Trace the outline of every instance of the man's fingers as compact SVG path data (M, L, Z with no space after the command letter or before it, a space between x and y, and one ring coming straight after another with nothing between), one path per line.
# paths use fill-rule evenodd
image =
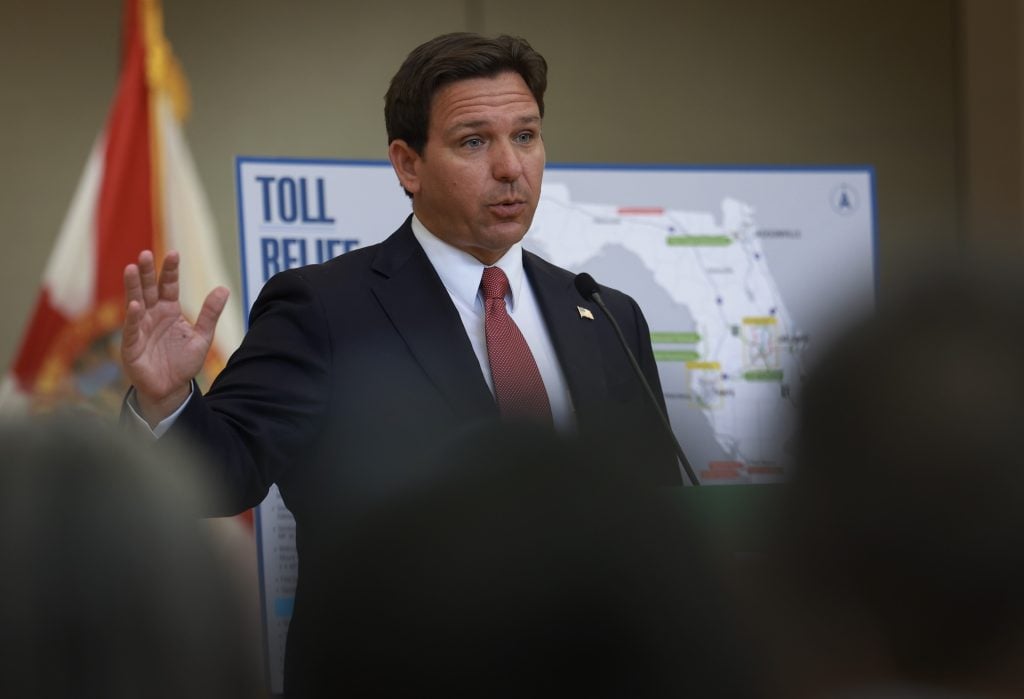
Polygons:
M122 358L127 360L126 349L131 348L137 341L140 333L141 323L144 312L144 308L140 299L133 299L128 302L123 330L121 343L122 351Z
M123 276L125 293L125 301L126 305L130 305L132 301L137 301L140 305L144 303L140 273L139 267L135 264L130 264L125 267Z
M164 259L159 277L158 286L158 299L168 301L177 301L179 293L179 256L176 251L170 250L167 254Z
M139 275L140 273L142 299L146 308L152 307L158 301L157 281L157 277L154 260L152 251L144 250L139 254L138 263Z
M195 324L196 331L209 341L212 342L217 322L225 306L230 292L224 287L216 287L206 297Z

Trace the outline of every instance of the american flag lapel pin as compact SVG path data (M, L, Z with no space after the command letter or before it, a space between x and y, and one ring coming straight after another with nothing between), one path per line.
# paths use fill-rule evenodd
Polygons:
M594 320L594 316L590 310L581 306L577 306L577 309L582 320L583 319Z

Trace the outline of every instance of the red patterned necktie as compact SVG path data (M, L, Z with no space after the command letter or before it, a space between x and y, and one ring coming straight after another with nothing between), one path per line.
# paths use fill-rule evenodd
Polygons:
M497 403L501 414L506 417L524 417L542 420L550 424L552 419L549 401L539 370L530 349L521 332L509 315L506 308L505 297L509 290L509 282L504 272L499 267L484 267L481 285L485 306L485 332L488 355Z

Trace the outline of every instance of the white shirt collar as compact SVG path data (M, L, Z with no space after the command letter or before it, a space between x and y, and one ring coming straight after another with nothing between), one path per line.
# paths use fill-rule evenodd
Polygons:
M480 283L484 265L471 255L442 240L428 230L414 214L412 220L412 231L436 271L449 294L471 307L477 304L480 295ZM514 312L516 301L520 294L525 275L522 258L522 245L521 241L514 244L494 265L501 268L505 273L509 281L510 291L510 313Z

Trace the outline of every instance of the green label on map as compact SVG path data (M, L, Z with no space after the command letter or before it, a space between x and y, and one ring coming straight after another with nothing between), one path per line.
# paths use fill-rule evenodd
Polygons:
M671 246L689 246L722 247L731 245L733 241L729 236L719 235L688 235L684 236L669 236L666 243Z
M759 370L757 371L748 371L743 374L744 379L749 381L772 382L781 382L783 379L783 370Z
M652 344L696 344L701 340L701 336L695 332L651 332L650 336Z
M654 356L656 361L675 362L688 362L697 360L700 356L698 352L693 351L679 350L654 350Z

